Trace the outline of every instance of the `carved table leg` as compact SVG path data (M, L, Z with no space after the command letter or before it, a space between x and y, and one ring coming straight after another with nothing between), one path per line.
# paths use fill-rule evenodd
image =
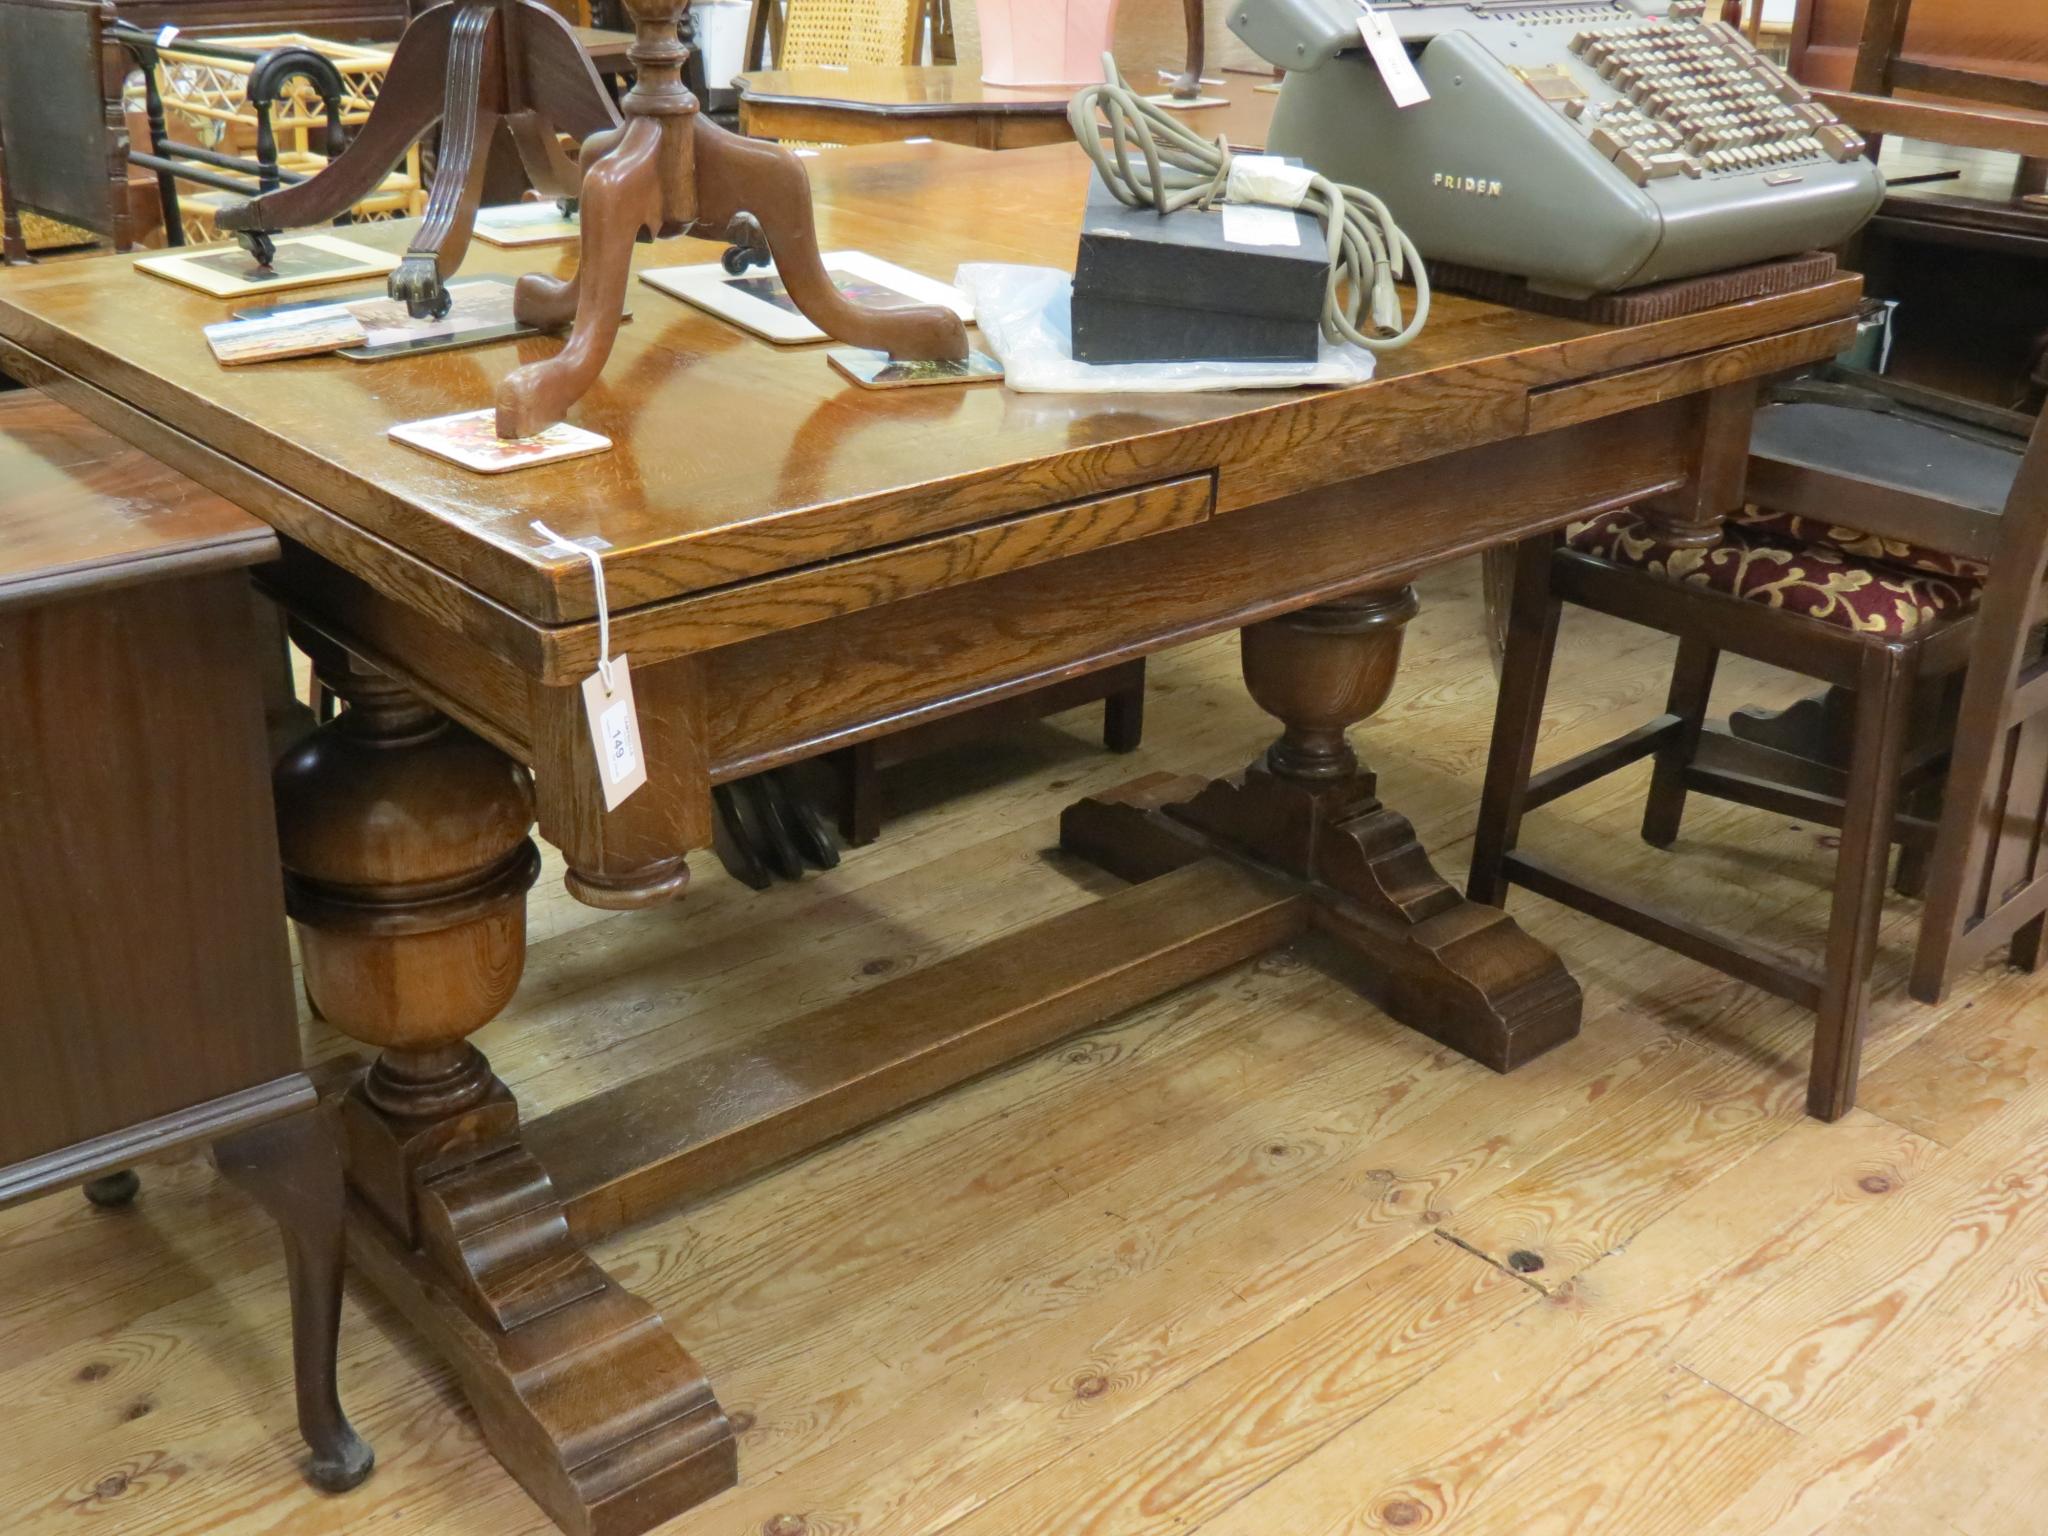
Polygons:
M441 318L452 304L445 286L465 256L482 192L489 154L504 102L506 33L497 7L466 7L456 18L449 46L440 150L426 209L400 264L387 281L390 296L405 303L413 319Z
M302 1435L314 1454L307 1473L315 1486L337 1494L359 1485L374 1467L374 1454L349 1423L339 1403L336 1374L342 1287L345 1195L341 1165L325 1112L310 1109L222 1140L213 1150L220 1171L246 1190L280 1227L285 1244L291 1307L298 1419Z
M1063 844L1128 878L1143 879L1218 850L1291 878L1316 899L1317 924L1355 958L1356 984L1395 1018L1499 1071L1510 1070L1578 1033L1580 989L1552 952L1529 937L1502 912L1467 901L1437 874L1407 820L1379 801L1373 775L1359 766L1345 731L1383 705L1398 668L1402 628L1417 609L1411 588L1350 597L1247 628L1242 636L1244 674L1253 698L1286 727L1266 756L1235 778L1190 786L1184 779L1140 793L1094 798L1072 807L1063 822Z
M452 1361L495 1451L534 1498L570 1532L632 1536L731 1484L737 1475L733 1434L700 1369L647 1305L622 1290L573 1243L547 1173L522 1145L516 1102L468 1039L510 1001L523 971L525 898L540 862L527 833L535 814L527 771L366 666L323 659L323 677L350 705L279 763L277 788L288 907L299 929L307 995L328 1023L382 1053L340 1102L352 1198L350 1252L360 1267Z

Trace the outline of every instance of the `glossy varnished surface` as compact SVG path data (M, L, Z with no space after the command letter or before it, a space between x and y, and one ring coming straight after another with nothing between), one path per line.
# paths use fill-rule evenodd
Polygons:
M0 393L0 608L103 588L160 572L170 560L189 572L205 566L252 565L275 554L277 540L260 521L35 391Z
M560 345L545 338L370 366L327 357L234 371L216 366L199 332L231 306L133 271L125 258L107 257L0 273L0 338L133 406L335 515L334 534L382 555L385 541L418 557L430 580L445 577L545 623L589 615L593 596L581 561L538 555L537 516L569 537L603 536L614 608L646 604L950 528L1190 473L1216 472L1219 513L1316 484L1527 431L1530 392L1837 317L1854 303L1854 281L1619 332L1443 296L1422 342L1384 364L1380 379L1354 390L1217 396L1040 397L997 389L860 392L828 367L819 348L775 348L639 284L610 366L572 418L618 443L606 455L489 479L444 465L385 439L391 423L487 405L505 372ZM844 151L809 161L825 248L859 247L943 278L964 259L1071 265L1086 168L1078 150L1057 146L994 157L937 144ZM476 248L465 271L565 270L573 254ZM719 247L680 239L638 250L642 266L712 261ZM408 225L352 230L351 238L401 248Z
M755 71L735 78L735 89L743 100L831 106L883 115L915 116L924 113L945 113L967 108L982 112L1064 117L1071 92L1059 89L1042 90L984 83L975 68L952 65L857 65L844 68L811 66Z
M940 65L855 66L843 69L816 65L753 72L736 78L743 130L758 136L852 144L894 141L927 135L945 142L1005 151L1068 141L1067 106L1072 90L997 86L983 82L974 66ZM1203 95L1224 100L1224 105L1181 110L1180 115L1194 132L1244 148L1264 145L1277 99L1264 77L1234 73L1210 78ZM1141 88L1151 89L1151 71L1131 70Z

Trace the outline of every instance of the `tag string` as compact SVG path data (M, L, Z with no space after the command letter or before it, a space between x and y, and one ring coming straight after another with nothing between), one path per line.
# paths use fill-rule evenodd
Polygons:
M614 692L610 645L608 604L605 578L600 557L596 551L563 538L538 519L530 523L532 530L555 545L574 551L586 559L590 567L594 584L596 608L599 631L599 651L598 670L607 694Z

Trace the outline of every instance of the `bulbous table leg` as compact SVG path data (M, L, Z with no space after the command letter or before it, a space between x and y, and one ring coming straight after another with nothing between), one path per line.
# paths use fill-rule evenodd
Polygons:
M1317 924L1355 959L1346 974L1394 1018L1500 1071L1510 1070L1578 1032L1581 991L1555 956L1497 910L1469 902L1437 874L1408 820L1379 801L1375 777L1361 766L1347 739L1347 729L1382 708L1398 670L1403 628L1418 608L1412 590L1404 587L1352 596L1248 627L1242 634L1243 673L1255 702L1282 722L1283 734L1262 758L1233 779L1148 781L1071 807L1062 825L1065 845L1128 878L1149 878L1209 853L1222 852L1289 877L1316 898Z
M575 1245L547 1172L522 1145L517 1104L469 1038L511 1000L523 971L525 897L539 870L529 772L374 670L319 646L321 677L348 705L283 759L275 773L288 909L299 931L307 995L327 1023L380 1052L340 1105L351 1191L351 1254L369 1276L451 1360L499 1457L565 1529L618 1536L646 1529L735 1481L733 1434L700 1369L646 1304L624 1292Z

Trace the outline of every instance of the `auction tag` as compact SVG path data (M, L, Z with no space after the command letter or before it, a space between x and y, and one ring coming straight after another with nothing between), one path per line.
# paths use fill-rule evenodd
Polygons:
M583 680L582 693L607 811L613 810L648 780L626 655L620 654Z
M1231 244L1265 247L1297 247L1301 244L1296 215L1291 209L1252 204L1221 204L1224 239Z
M565 539L538 519L529 526L546 541L545 551L559 549L582 556L589 564L594 585L599 635L597 668L581 685L585 711L607 812L615 809L648 780L626 655L610 655L608 591L597 549Z
M1404 45L1388 18L1372 8L1368 0L1360 0L1364 8L1360 23L1361 35L1379 70L1397 107L1404 108L1430 100L1429 93Z

